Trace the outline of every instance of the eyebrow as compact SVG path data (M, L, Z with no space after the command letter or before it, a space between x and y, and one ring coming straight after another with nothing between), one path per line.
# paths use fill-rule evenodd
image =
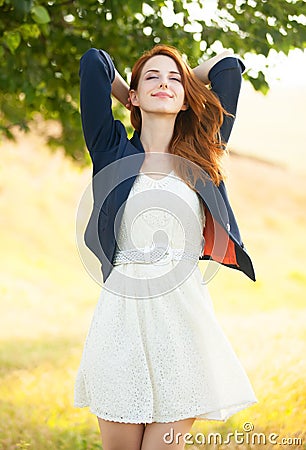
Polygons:
M146 71L145 74L147 74L149 72L160 73L160 70L156 69L150 69ZM169 71L169 73L173 74L177 74L181 76L181 74L177 71Z

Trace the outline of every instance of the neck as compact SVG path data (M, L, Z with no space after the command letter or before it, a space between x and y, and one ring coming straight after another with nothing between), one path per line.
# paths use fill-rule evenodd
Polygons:
M146 152L152 152L167 153L169 146L173 133L176 115L170 115L143 114L142 119L142 127L140 137L141 142Z

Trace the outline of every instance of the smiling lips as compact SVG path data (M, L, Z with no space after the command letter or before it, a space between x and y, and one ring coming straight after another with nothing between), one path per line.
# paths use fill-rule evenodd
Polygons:
M160 98L173 98L173 95L170 95L169 93L162 91L160 91L154 94L152 94L152 96Z

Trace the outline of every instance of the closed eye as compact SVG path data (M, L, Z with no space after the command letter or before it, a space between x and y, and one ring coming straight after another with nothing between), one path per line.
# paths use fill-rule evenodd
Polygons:
M151 76L146 77L146 80L157 79L158 79L158 76L154 75L149 75ZM181 79L174 77L170 77L169 79L173 81L177 81L177 82L181 83Z

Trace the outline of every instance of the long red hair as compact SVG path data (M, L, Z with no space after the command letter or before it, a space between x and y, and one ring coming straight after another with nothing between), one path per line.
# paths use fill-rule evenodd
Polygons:
M176 171L187 183L191 188L194 181L190 184L189 175L191 170L192 175L196 180L199 176L205 182L201 169L208 173L212 181L217 185L225 178L221 164L221 159L224 154L224 146L221 140L219 131L223 121L223 115L227 114L216 95L200 80L195 76L190 67L186 64L178 50L174 47L166 45L156 45L151 50L147 51L138 59L133 68L131 78L130 89L137 90L138 85L142 70L146 62L155 55L164 55L172 58L175 62L181 75L182 83L185 93L185 99L190 107L186 110L179 112L176 118L173 135L169 145L168 153L182 157L175 159L174 165ZM131 105L131 122L136 131L140 134L142 123L141 112L139 107ZM193 164L184 164L184 160L191 161L201 168L200 169Z

